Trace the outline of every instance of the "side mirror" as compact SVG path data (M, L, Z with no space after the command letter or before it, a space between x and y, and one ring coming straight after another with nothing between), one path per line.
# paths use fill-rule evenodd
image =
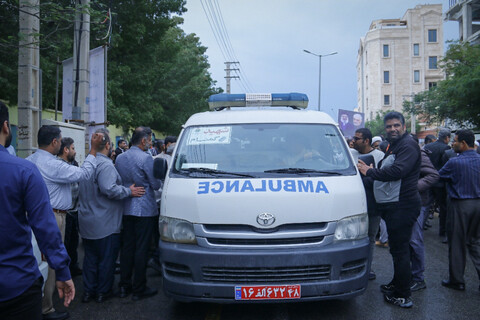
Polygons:
M166 160L162 158L156 158L154 159L153 168L153 174L156 179L164 180L165 179L168 168L168 164Z

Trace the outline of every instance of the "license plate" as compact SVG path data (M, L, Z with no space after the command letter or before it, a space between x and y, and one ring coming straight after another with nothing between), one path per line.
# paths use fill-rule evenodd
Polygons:
M264 285L262 286L235 286L235 300L267 300L300 299L301 297L301 285Z

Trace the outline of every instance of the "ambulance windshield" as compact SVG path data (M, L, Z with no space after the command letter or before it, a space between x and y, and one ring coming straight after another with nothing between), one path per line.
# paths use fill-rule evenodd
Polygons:
M174 162L173 172L183 174L198 172L223 175L234 174L247 174L253 176L286 175L355 175L356 171L343 137L334 125L324 124L269 124L240 124L205 126L197 126L186 128L178 147Z

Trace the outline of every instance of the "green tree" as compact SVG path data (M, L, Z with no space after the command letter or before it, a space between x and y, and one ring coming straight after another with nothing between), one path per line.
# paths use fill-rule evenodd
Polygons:
M428 124L440 124L444 119L449 119L461 126L469 125L480 126L480 46L467 43L451 43L442 61L438 64L445 72L447 76L445 80L438 82L437 86L416 95L413 102L404 102L404 111L409 113L412 112L422 117Z
M57 56L61 61L72 56L73 38L73 23L77 12L88 12L91 16L93 35L105 28L99 23L106 12L102 4L92 1L91 7L81 6L75 8L75 1L69 0L59 0L54 2L42 2L34 8L39 10L39 14L34 16L40 19L40 33L33 34L34 41L26 45L38 45L40 52L40 68L42 72L42 100L44 108L53 108L55 99L56 71ZM18 58L19 40L28 35L23 32L19 32L19 20L20 0L0 0L0 56L0 97L7 100L11 103L17 103L18 69Z
M386 113L390 112L392 110L388 110L390 111L377 112L375 118L371 120L365 122L365 127L371 130L373 136L385 136L385 131L384 126L383 119Z
M53 108L55 100L56 68L57 58L61 61L71 57L73 49L73 21L78 10L87 11L91 14L90 37L90 47L94 48L109 43L108 60L108 85L107 96L108 118L111 123L123 128L125 132L139 125L147 125L166 134L178 134L181 126L191 114L208 109L206 99L211 94L219 92L208 71L209 65L205 54L206 50L194 34L186 35L180 27L184 20L178 16L186 11L185 0L140 1L136 0L115 1L99 0L91 0L89 9L85 7L75 8L74 0L60 0L55 2L41 3L40 14L40 32L35 38L40 47L40 59L43 83L43 108ZM0 0L0 78L0 97L13 103L17 101L18 71L18 41L20 37L18 20L19 0ZM109 8L112 15L106 16Z

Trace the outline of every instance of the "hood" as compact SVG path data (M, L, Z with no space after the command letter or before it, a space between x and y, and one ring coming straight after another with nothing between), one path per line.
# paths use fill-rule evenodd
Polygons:
M366 212L366 199L360 176L352 176L285 178L223 179L195 179L173 178L167 180L163 191L161 215L187 220L193 223L208 224L240 224L261 227L257 222L258 216L263 213L268 213L274 215L276 221L269 228L285 224L335 221L345 217Z

